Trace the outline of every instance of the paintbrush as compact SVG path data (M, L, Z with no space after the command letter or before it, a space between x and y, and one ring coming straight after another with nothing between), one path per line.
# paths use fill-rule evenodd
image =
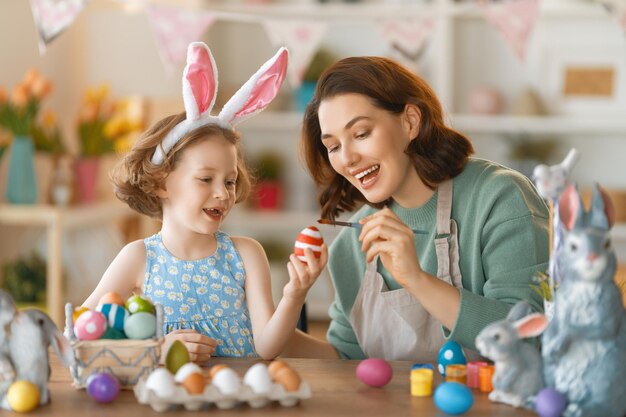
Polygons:
M352 227L354 228L361 229L363 225L357 222L353 222L337 221L338 220L332 221L328 219L320 219L319 218L318 223L323 224ZM414 234L421 234L426 235L430 233L427 231L416 229L410 229L412 230Z

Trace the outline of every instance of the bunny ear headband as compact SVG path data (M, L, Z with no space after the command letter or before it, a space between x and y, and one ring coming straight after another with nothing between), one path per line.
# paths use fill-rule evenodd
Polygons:
M214 59L207 45L202 42L194 42L189 45L187 53L187 64L183 73L182 84L182 89L186 118L171 130L156 149L151 159L152 164L160 165L163 161L165 156L182 137L198 127L213 123L223 128L232 129L238 123L258 113L267 107L276 96L286 76L288 57L288 50L283 47L254 74L233 96L223 107L218 116L211 116L210 112L215 102L218 84L217 77L217 70Z

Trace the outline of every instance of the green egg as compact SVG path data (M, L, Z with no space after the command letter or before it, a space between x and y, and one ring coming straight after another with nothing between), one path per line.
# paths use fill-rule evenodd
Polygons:
M127 338L124 332L120 330L116 329L112 327L108 327L104 334L99 338L102 339L113 339L117 340L121 339L125 339Z
M124 323L124 331L129 339L147 339L153 337L156 332L156 317L152 314L144 312L140 312L131 315L127 317Z
M165 363L166 367L172 374L176 374L179 368L190 361L189 353L187 349L184 344L180 341L176 339L171 345L167 353Z
M132 295L126 302L125 306L128 311L132 314L141 312L154 313L154 307L150 300L139 295Z

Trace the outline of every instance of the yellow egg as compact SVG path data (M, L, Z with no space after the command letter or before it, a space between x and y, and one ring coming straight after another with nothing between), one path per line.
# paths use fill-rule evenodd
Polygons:
M13 411L20 412L28 412L36 408L39 403L40 395L38 387L29 381L23 380L18 380L11 385L6 396L8 402Z
M80 315L87 311L89 311L89 308L84 306L81 306L74 308L73 315L73 322L75 322Z

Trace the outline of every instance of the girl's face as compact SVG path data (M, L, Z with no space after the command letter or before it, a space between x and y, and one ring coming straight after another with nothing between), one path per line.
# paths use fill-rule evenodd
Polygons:
M213 234L218 228L234 204L236 199L237 161L237 148L222 136L209 136L206 140L199 140L185 148L176 167L168 176L165 181L165 189L160 192L163 206L163 221L173 222L177 228L203 234Z
M404 152L410 142L417 134L419 127L419 112L414 108L407 107L404 112L398 115L379 108L373 105L369 98L363 95L350 93L336 96L323 100L319 107L318 114L322 136L321 140L327 151L330 162L334 170L344 177L363 194L368 201L374 203L382 202L392 197L401 205L409 207L417 186L421 182L409 158Z

